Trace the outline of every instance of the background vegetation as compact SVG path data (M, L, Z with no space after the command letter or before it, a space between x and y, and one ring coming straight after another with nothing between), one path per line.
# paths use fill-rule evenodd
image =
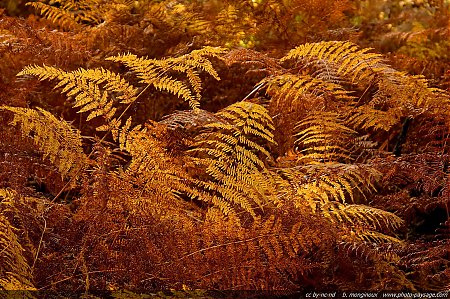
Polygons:
M450 76L449 8L447 1L340 0L161 0L84 0L4 1L0 5L0 257L0 289L90 293L109 290L114 298L130 297L142 293L163 296L224 297L222 290L281 291L281 295L312 290L346 291L353 290L444 291L450 289L450 178L449 174Z

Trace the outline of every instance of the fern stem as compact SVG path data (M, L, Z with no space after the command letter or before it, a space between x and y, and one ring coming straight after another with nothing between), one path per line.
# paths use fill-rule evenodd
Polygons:
M32 273L34 272L34 268L40 251L43 240L44 235L47 227L47 223L45 218L43 215L41 216L44 221L44 226L43 231L41 235L34 259L33 263L31 267L31 271Z
M263 82L261 83L254 88L242 101L245 101L246 100L260 89L265 83L266 82Z

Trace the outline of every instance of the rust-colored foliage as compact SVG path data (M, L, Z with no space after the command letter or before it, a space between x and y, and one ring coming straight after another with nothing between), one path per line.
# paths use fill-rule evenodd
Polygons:
M281 1L267 0L191 1L62 0L29 2L26 19L14 17L25 7L8 5L0 14L0 266L0 290L28 290L23 296L39 297L35 290L86 294L104 291L114 298L139 297L141 292L162 297L218 297L237 294L218 291L252 290L282 295L312 290L443 291L449 288L450 183L448 142L450 101L447 78L442 78L448 35L443 4L421 1L401 12L393 1ZM424 28L400 32L415 11ZM392 8L392 17L372 15L373 7ZM435 25L421 12L430 10L439 18ZM428 66L428 57L434 67L421 74L416 68ZM352 24L361 28L359 45ZM404 67L404 60L415 61L413 67ZM376 51L392 51L386 57Z

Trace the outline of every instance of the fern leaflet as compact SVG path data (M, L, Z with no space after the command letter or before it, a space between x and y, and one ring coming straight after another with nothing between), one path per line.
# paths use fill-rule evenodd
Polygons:
M81 136L79 131L63 120L59 120L49 112L40 108L34 109L4 106L0 106L0 110L5 110L14 113L14 118L11 125L20 125L23 136L29 137L33 138L34 142L44 154L44 158L48 156L51 162L55 164L63 177L69 177L71 178L78 175L80 169L86 167L87 161L87 157L83 152Z

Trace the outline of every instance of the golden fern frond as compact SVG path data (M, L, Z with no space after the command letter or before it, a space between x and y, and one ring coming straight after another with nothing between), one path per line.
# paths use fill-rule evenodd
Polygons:
M222 26L226 25L231 26L236 25L236 21L239 19L238 10L235 5L231 4L230 4L225 7L217 14L216 19L218 26Z
M63 87L62 92L74 98L75 102L73 106L79 108L79 113L88 112L87 121L100 116L105 119L106 124L96 129L100 131L105 131L109 129L115 129L119 126L118 121L114 116L117 110L114 106L115 103L110 94L116 95L115 98L123 104L131 104L137 99L137 89L131 85L119 75L102 68L98 69L85 69L81 68L71 72L67 72L57 68L48 66L27 66L16 76L31 75L35 76L42 80L58 80L59 82L54 88Z
M79 131L63 120L59 120L49 112L39 108L33 109L5 106L1 106L0 110L11 111L14 115L12 125L20 125L23 137L24 136L33 138L34 142L39 149L44 153L44 157L49 157L50 161L57 166L59 171L63 177L68 177L72 178L78 175L83 168L87 165L87 156L84 154L82 146L82 139Z
M369 105L363 105L353 109L352 108L349 114L350 115L346 121L350 125L355 128L360 128L365 130L369 129L389 131L392 127L400 122L404 114L404 107L396 107L386 110L388 111L379 110L374 108Z
M328 202L320 206L321 213L332 222L339 223L346 223L352 227L364 227L371 230L385 230L393 233L404 225L404 221L399 217L392 213L365 205L351 204L342 204L338 202Z
M266 86L266 93L270 98L268 107L270 114L274 116L274 121L277 133L276 140L279 144L280 156L285 155L293 149L295 145L295 136L296 128L295 124L310 114L319 111L331 109L339 111L340 107L352 104L354 97L340 85L335 83L305 74L281 74L283 75L269 76L259 82L256 88Z
M151 136L146 127L142 128L141 124L131 128L131 117L126 122L120 129L118 135L119 147L130 154L132 159L126 168L124 174L126 176L133 181L139 182L138 185L146 187L153 176L155 180L159 181L160 183L161 192L165 192L170 191L170 185L163 181L168 179L169 176L171 176L169 158L161 142ZM154 185L149 186L150 190ZM173 174L173 178L175 178L175 174Z
M319 97L330 96L334 99L339 100L350 100L355 97L350 96L350 92L346 91L342 86L306 75L302 75L284 74L286 75L281 75L264 79L260 83L267 84L267 94L271 96L272 100L271 101L279 102L288 100L294 104L296 102L304 99L305 95L310 94Z
M33 7L40 15L63 28L72 29L85 26L86 25L97 25L107 18L110 12L116 10L131 7L131 1L123 0L102 1L100 0L83 0L79 1L73 0L59 0L49 4L41 2L30 2L26 4ZM59 6L52 6L56 4Z
M173 65L171 68L180 72L186 72L194 68L202 70L212 76L217 80L220 80L220 78L209 59L214 58L220 58L220 56L226 52L225 48L217 47L206 46L201 49L191 51L190 53L174 58L169 58L169 63Z
M350 154L348 150L349 146L349 142L356 133L355 131L346 126L344 121L337 113L331 112L315 112L298 123L296 127L298 131L295 135L297 138L295 142L299 148L302 155L298 159L301 160L321 162L347 160L351 159Z
M188 102L191 107L195 108L199 106L199 103L193 94L188 85L183 82L173 78L171 76L164 74L169 71L170 67L167 62L153 59L139 58L135 55L131 54L122 55L106 58L109 60L122 63L133 70L141 80L141 83L149 84L159 90L165 90L179 97Z
M364 241L374 243L395 243L402 244L401 240L395 237L390 236L377 231L369 230L356 230L354 233L354 237L362 241Z
M242 101L232 105L216 113L217 116L233 124L245 134L253 135L255 137L259 137L270 143L274 143L273 134L274 127L272 123L272 119L265 108L263 106L249 102ZM263 149L259 147L256 148L264 153ZM234 136L239 136L237 132Z
M6 215L11 212L14 216L18 212L14 203L17 195L14 191L7 189L0 189L0 257L2 262L0 265L0 290L36 290L32 282L33 278L31 269L24 255L25 249L20 242L18 235L19 231ZM32 296L27 296L27 298L35 298Z
M336 62L332 62L325 60L313 60L309 61L305 61L303 68L307 69L309 74L313 77L319 79L337 84L344 86L352 86L351 78L347 76L343 76L341 72L339 72L339 64Z
M303 44L292 50L284 57L280 61L284 61L292 59L300 60L302 59L307 60L324 61L329 62L330 66L335 64L338 68L337 73L343 76L351 76L351 82L356 83L356 84L364 80L369 82L377 73L388 72L390 69L383 61L382 55L374 53L369 53L370 48L361 49L354 43L346 41L327 41L329 42L309 43Z
M394 126L400 124L401 120L407 117L414 118L427 112L440 114L448 109L450 102L448 93L437 88L430 87L427 80L420 76L409 76L405 74L399 73L394 76L387 76L378 80L377 85L377 90L372 98L366 105L362 105L348 110L348 114L347 123L355 128L367 130L371 129L388 131Z
M175 24L170 24L169 15L169 13L166 2L153 2L151 3L143 4L144 12L144 17L149 20L152 20L152 24L158 27L162 27L164 26L171 27Z
M26 5L33 7L37 12L45 18L58 25L62 28L73 29L79 27L80 25L74 14L69 11L50 5L40 2L28 2Z
M363 241L361 241L355 238L345 235L342 240L338 245L338 247L344 249L347 255L353 254L365 258L366 261L374 257L373 255L377 256L387 262L391 264L399 264L401 257L393 251L384 250L385 248L381 247L382 244ZM392 243L389 243L389 246L393 245L398 247L401 243L396 242ZM354 231L351 235L354 236Z
M293 201L296 207L301 208L305 206L310 207L314 213L322 206L332 202L340 202L345 203L349 201L354 202L358 202L362 200L358 197L364 197L366 193L375 191L374 182L379 178L380 174L372 167L364 165L333 163L328 163L324 164L314 164L289 168L276 169L277 176L275 176L280 191L278 196Z
M275 197L272 183L263 158L270 159L270 154L266 148L257 141L261 140L267 143L273 143L273 138L271 118L262 106L248 102L238 102L216 113L216 116L224 121L210 123L203 126L206 131L196 137L192 148L189 152L193 157L194 162L205 167L205 172L209 178L200 178L196 183L199 187L210 192L225 201L241 207L255 217L254 204L261 208L269 203L279 205L279 201Z
M107 58L107 60L121 63L129 67L132 71L136 73L141 82L152 86L159 90L163 90L171 93L179 97L188 102L191 108L195 109L199 107L201 87L201 79L197 70L205 71L219 81L220 79L213 67L210 58L217 57L226 51L218 47L205 47L199 50L195 50L188 54L175 58L168 58L160 60L144 58L139 58L135 55L131 54L126 54ZM174 78L166 73L173 72L186 75L189 84Z

